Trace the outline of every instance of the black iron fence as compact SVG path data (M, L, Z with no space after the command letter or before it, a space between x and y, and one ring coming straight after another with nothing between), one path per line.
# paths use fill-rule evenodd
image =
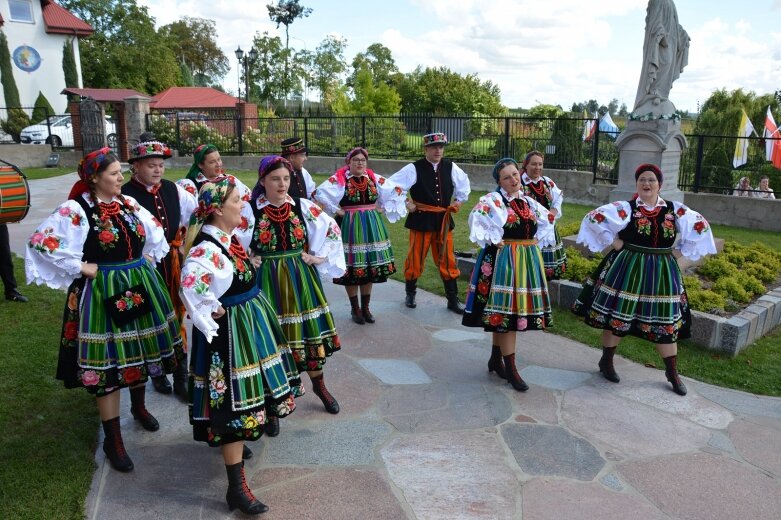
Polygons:
M55 114L44 108L26 107L0 107L0 144L44 144L49 145L54 149L73 149L75 145L74 134L74 126L78 127L79 114ZM106 134L108 146L117 149L117 131L115 122L109 115L105 119Z

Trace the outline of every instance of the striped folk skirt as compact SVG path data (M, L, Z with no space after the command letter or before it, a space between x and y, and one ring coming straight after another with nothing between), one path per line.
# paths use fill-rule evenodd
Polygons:
M216 446L242 440L255 440L261 436L262 428L269 416L284 417L295 409L294 397L303 395L304 391L298 372L273 308L258 288L254 287L250 292L233 296L225 296L220 300L227 313L218 319L219 335L209 343L201 332L194 328L190 366L190 418L195 439Z
M543 269L542 257L539 247L528 240L507 240L503 246L488 246L479 253L467 292L466 304L462 324L471 327L482 327L485 331L496 332L543 330L552 324L550 299Z
M291 350L299 372L322 369L326 359L341 348L333 318L329 308L319 276L314 266L306 265L301 259L301 250L278 253L262 253L262 262L257 271L257 278L260 289L269 299L277 312L277 316L288 345Z
M656 343L671 343L690 337L691 315L680 269L670 249L652 249L626 244L622 250L608 253L584 286L572 309L574 313L585 318L585 323L596 328L609 330L616 336L632 335Z
M75 280L68 289L61 336L57 376L69 388L83 386L91 393L102 396L121 388L145 382L149 378L172 372L186 357L179 332L179 322L175 315L167 289L160 274L145 258L127 262L100 264L96 278L91 280L82 277ZM114 323L106 309L106 300L136 285L142 285L148 295L148 312L128 323L120 326Z
M386 282L388 277L396 272L393 253L387 229L380 213L372 205L352 208L345 208L345 214L340 224L347 268L346 272L342 277L334 279L333 283L341 285L361 285L369 283L379 283Z
M562 275L566 272L567 264L567 259L566 254L558 228L558 223L554 229L556 243L552 246L548 246L541 248L546 278L549 280L560 279Z

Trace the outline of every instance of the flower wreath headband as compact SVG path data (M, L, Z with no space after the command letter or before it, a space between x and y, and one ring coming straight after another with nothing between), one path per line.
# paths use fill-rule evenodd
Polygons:
M207 218L218 210L222 208L230 186L235 186L234 181L229 176L224 176L212 182L207 182L201 188L198 197L198 205L192 214L189 222L190 226L197 225L203 225Z

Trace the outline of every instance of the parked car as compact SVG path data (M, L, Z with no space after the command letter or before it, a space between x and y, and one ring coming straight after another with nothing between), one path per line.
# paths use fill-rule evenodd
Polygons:
M20 140L21 144L50 144L55 147L70 147L74 146L72 124L70 115L52 116L49 119L49 126L45 120L25 128L20 132ZM108 115L105 120L106 133L108 145L113 148L116 147L117 139L115 123ZM51 128L51 134L48 132Z

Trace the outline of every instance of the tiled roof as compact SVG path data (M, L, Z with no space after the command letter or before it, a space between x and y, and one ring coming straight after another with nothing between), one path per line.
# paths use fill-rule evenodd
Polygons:
M92 97L95 101L102 102L119 102L130 96L140 96L147 97L149 96L132 89L115 89L93 88L66 88L60 93L66 95L77 95L83 97Z
M81 36L90 36L94 31L90 25L75 16L67 10L52 0L41 0L41 5L43 18L46 28L46 32L50 34L63 34Z
M172 87L159 93L153 97L149 107L158 109L203 108L235 108L237 104L244 101L209 87Z

